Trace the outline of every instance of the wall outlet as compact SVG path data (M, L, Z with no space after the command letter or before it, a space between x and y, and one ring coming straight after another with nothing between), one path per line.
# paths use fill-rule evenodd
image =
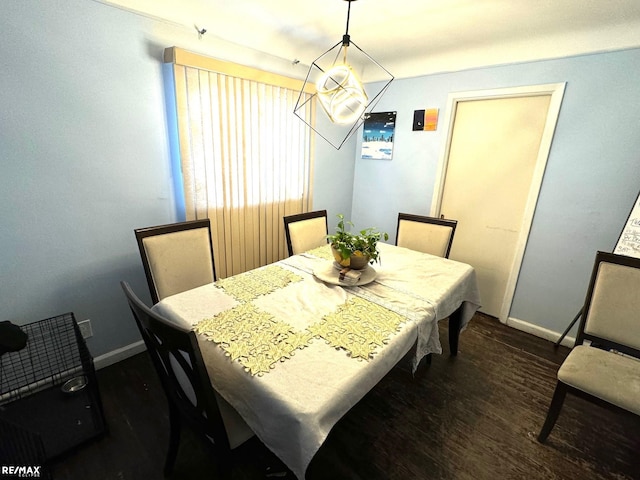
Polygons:
M94 336L93 335L90 318L82 321L78 322L78 324L80 331L84 339Z

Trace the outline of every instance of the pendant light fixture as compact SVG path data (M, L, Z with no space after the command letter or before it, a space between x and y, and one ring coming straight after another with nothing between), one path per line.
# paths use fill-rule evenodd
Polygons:
M346 30L341 41L336 44L312 62L294 110L295 114L335 148L339 149L344 143L359 127L375 106L394 78L388 71L350 40L349 25L351 3L357 0L343 0L348 2ZM321 118L312 119L307 113L316 97L329 122ZM311 84L315 93L306 97L303 93Z

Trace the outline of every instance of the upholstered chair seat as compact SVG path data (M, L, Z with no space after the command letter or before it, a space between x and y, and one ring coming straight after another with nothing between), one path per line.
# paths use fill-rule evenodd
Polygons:
M574 348L563 363L557 374L558 380L570 386L583 391L593 396L636 414L640 415L640 361L620 354L588 346L581 345Z

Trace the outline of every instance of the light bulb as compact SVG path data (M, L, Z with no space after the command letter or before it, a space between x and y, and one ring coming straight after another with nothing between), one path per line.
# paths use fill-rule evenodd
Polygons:
M323 108L333 123L342 124L349 124L354 122L363 115L367 105L368 98L363 86L350 67L346 65L336 65L320 77L316 84L317 94Z

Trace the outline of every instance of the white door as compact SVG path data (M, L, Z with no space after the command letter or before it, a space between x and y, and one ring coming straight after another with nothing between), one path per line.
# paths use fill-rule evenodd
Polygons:
M506 323L547 158L565 84L450 95L449 139L441 160L439 186L436 190L431 214L459 220L449 258L470 264L476 269L482 300L482 312L495 316Z

